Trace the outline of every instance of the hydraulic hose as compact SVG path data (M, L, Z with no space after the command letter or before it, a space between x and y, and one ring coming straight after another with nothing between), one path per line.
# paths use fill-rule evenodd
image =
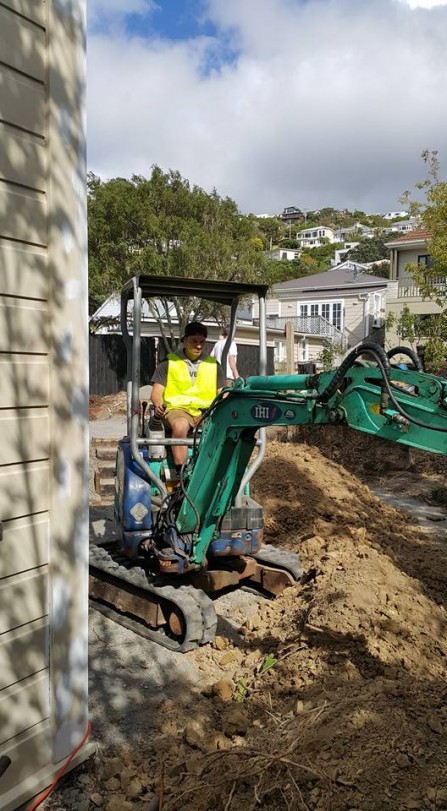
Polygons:
M390 369L389 358L381 346L370 342L355 348L345 359L337 371L330 383L322 393L318 399L319 402L326 402L335 392L348 370L354 363L357 356L366 352L373 355L381 372L384 386L394 407L399 414L404 417L407 421L426 429L442 432L447 432L447 427L431 425L424 422L410 415L400 406L393 393L389 378L390 376Z
M387 354L388 360L395 356L399 354L405 355L407 357L412 361L414 367L417 371L424 372L424 368L420 357L414 351L407 347L403 346L397 346L388 351Z
M362 355L368 353L374 355L376 360L381 362L381 368L384 378L389 379L390 371L390 365L388 357L383 348L378 344L371 342L367 342L355 348L349 353L335 373L331 381L318 398L318 402L327 402L335 393L339 385L346 375L347 371L353 366L357 358Z

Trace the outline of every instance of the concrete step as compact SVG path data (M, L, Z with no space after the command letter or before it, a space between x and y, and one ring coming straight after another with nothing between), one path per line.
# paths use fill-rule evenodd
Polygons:
M109 447L116 446L117 440L113 438L105 438L93 437L91 441L92 441L92 444L96 447Z
M111 446L109 447L103 446L95 448L95 455L97 459L104 460L109 460L114 461L116 456L116 446Z
M115 475L115 460L101 460L99 465L97 469L99 472L101 480L104 479L114 479Z
M99 470L96 470L94 476L94 484L95 490L101 498L105 501L110 499L112 501L115 494L115 479L109 477L104 479L100 474Z

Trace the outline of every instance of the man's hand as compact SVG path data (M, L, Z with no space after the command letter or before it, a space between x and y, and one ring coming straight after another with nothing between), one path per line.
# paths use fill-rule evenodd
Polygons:
M151 394L151 400L154 406L155 412L156 417L163 417L165 413L166 408L163 403L163 394L165 386L158 383L154 383Z

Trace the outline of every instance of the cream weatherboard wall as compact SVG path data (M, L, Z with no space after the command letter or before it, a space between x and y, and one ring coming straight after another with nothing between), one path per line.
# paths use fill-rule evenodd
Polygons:
M87 398L87 309L84 105L85 69L85 0L1 0L0 7L0 443L0 809L10 811L48 785L60 764L81 740L87 727L87 608L88 518L87 469L88 435Z

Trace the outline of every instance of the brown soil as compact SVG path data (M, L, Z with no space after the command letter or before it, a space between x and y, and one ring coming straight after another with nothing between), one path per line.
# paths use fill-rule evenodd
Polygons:
M89 395L89 419L94 421L107 419L114 415L126 413L126 392L118 392L120 393L103 396L95 395Z
M269 444L265 461L255 477L252 495L265 506L266 541L300 553L305 571L304 583L290 588L274 602L265 601L258 614L242 625L237 641L218 636L213 645L187 654L204 675L196 694L186 696L183 704L166 701L161 711L159 732L138 751L104 752L90 769L106 810L135 809L149 811L152 793L162 794L161 811L349 811L405 811L409 809L447 809L446 550L440 539L414 526L411 517L380 502L346 466L368 479L375 455L385 467L374 472L383 477L391 460L399 468L392 472L404 492L416 481L438 481L443 463L416 455L416 459L381 449L350 432L343 441L321 437L327 453L345 464L345 468L309 445L274 441Z
M447 705L445 629L446 555L439 539L412 526L410 517L379 502L357 478L310 446L272 442L253 486L253 495L265 505L266 540L301 553L307 581L290 589L274 602L268 602L243 627L236 643L219 636L213 646L187 654L200 666L204 680L199 691L182 706L166 700L159 732L145 751L115 753L124 761L126 774L150 773L143 790L163 792L162 811L238 811L290 809L361 811L447 808ZM104 761L97 774L103 793L110 770ZM130 798L119 792L122 803Z
M234 695L228 703L213 694L198 705L195 723L173 711L170 723L161 730L165 811L230 811L256 809L363 809L361 810L447 808L447 724L445 574L446 553L435 538L411 526L408 517L381 503L353 476L312 447L271 443L266 459L254 482L254 496L265 505L267 541L301 552L307 584L293 587L274 603L268 603L243 628L238 646L217 639L217 647L190 654L208 662L210 679L230 680ZM213 691L226 696L221 682Z

